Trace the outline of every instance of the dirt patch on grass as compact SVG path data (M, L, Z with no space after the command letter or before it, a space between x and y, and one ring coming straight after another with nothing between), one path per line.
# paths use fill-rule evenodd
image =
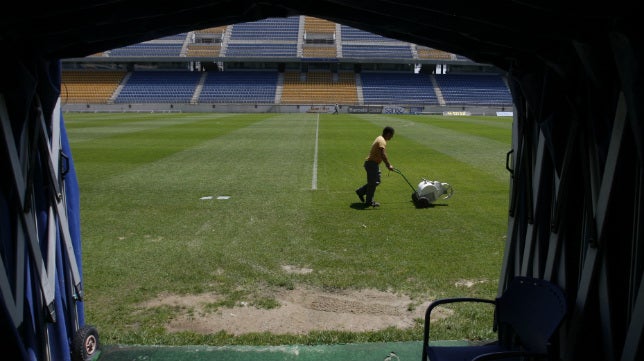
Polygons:
M217 301L218 296L213 293L187 296L163 295L147 303L144 307L175 306L178 311L175 317L166 327L169 332L188 331L205 334L223 331L236 335L259 332L270 332L276 334L304 334L316 330L331 330L360 332L385 329L389 327L406 328L412 327L417 319L423 319L428 302L417 305L408 297L375 290L345 291L332 292L316 289L300 289L284 290L273 296L280 306L272 309L260 309L243 303L239 306L224 309L208 310L208 305ZM438 317L445 317L445 314L438 313Z

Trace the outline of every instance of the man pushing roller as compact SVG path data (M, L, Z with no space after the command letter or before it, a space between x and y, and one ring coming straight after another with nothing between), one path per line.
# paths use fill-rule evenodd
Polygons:
M387 125L383 130L381 135L375 138L374 142L372 143L370 151L364 163L364 167L366 171L367 179L367 183L355 191L358 196L363 203L365 208L372 207L380 207L379 203L374 201L374 196L376 188L381 183L381 173L379 165L384 162L388 170L394 170L394 166L390 163L386 153L386 148L387 142L394 137L394 129Z

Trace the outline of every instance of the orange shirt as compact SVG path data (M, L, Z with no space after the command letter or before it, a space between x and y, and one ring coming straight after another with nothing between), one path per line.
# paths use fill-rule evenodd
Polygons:
M371 147L370 153L366 159L368 161L373 161L379 164L382 162L382 150L384 150L386 146L386 142L385 138L381 135L374 140L374 141Z

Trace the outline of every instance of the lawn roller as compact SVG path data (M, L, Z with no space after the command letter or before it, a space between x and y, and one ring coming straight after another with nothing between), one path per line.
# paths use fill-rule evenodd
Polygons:
M423 178L416 188L412 185L404 174L398 169L394 168L392 171L401 175L413 190L411 197L414 204L417 208L424 208L428 207L438 199L449 199L453 194L453 189L450 184L437 181L431 181Z

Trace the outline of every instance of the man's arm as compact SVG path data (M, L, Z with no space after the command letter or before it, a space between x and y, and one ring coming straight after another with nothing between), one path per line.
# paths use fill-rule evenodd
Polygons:
M381 154L382 159L386 166L388 170L393 170L394 168L389 161L386 153L385 148L380 148Z

